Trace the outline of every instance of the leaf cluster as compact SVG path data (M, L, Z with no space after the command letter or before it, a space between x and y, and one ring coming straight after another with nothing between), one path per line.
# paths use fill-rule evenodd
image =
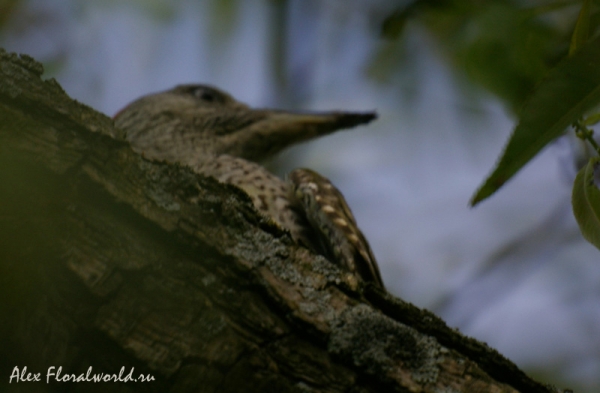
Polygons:
M600 8L595 0L555 1L536 4L502 1L481 2L474 0L431 0L414 2L390 15L383 24L383 34L391 38L398 38L409 18L420 18L447 48L454 63L472 80L495 94L518 114L518 122L494 169L473 196L470 203L474 206L493 194L548 145L570 128L600 155L600 150L593 137L593 130L589 127L600 120L597 110L600 103L600 36L598 32ZM579 173L574 183L573 196L573 210L585 238L600 249L600 157L593 157Z

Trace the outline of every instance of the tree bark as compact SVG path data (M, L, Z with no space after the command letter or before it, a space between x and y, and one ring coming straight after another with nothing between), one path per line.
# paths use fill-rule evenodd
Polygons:
M332 263L293 243L289 235L255 212L250 199L238 189L198 175L186 167L150 161L133 152L109 118L69 98L54 80L41 80L42 66L28 57L0 52L0 260L1 326L0 373L6 392L384 392L559 392L556 388L535 382L494 350L447 327L440 318L368 285L356 289L347 275ZM121 382L73 382L71 378L90 379L102 373L118 375L122 368ZM152 376L153 382L124 381L130 372L133 377Z

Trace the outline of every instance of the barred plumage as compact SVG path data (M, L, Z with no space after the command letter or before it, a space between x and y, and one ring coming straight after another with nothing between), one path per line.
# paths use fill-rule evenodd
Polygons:
M319 239L329 239L321 246L330 259L337 262L351 272L357 274L366 281L371 281L383 287L383 283L376 260L365 237L358 227L355 219L343 196L335 186L327 179L321 175L309 169L296 169L289 174L289 178L294 187L295 195L302 205L312 229L319 233Z

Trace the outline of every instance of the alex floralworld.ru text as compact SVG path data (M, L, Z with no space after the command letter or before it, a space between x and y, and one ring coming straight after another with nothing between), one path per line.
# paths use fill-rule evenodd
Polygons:
M121 367L119 374L101 373L93 373L91 365L88 369L86 373L76 374L63 373L62 366L57 367L52 366L48 368L45 377L45 383L56 382L145 382L154 381L154 377L149 374L145 376L142 374L137 378L133 376L134 370L133 366L129 372L125 375L125 367ZM36 373L28 372L26 366L21 370L15 365L10 376L9 383L28 382L42 382L42 373Z

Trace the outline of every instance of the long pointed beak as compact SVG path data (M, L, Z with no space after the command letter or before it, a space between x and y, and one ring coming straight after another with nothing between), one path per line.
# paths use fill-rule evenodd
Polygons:
M359 125L368 123L377 118L377 114L373 112L345 112L341 111L321 112L299 112L258 109L254 110L256 114L260 113L259 120L253 122L239 131L231 138L234 143L228 144L226 153L252 160L265 159L294 144L332 133L338 130L352 128Z

